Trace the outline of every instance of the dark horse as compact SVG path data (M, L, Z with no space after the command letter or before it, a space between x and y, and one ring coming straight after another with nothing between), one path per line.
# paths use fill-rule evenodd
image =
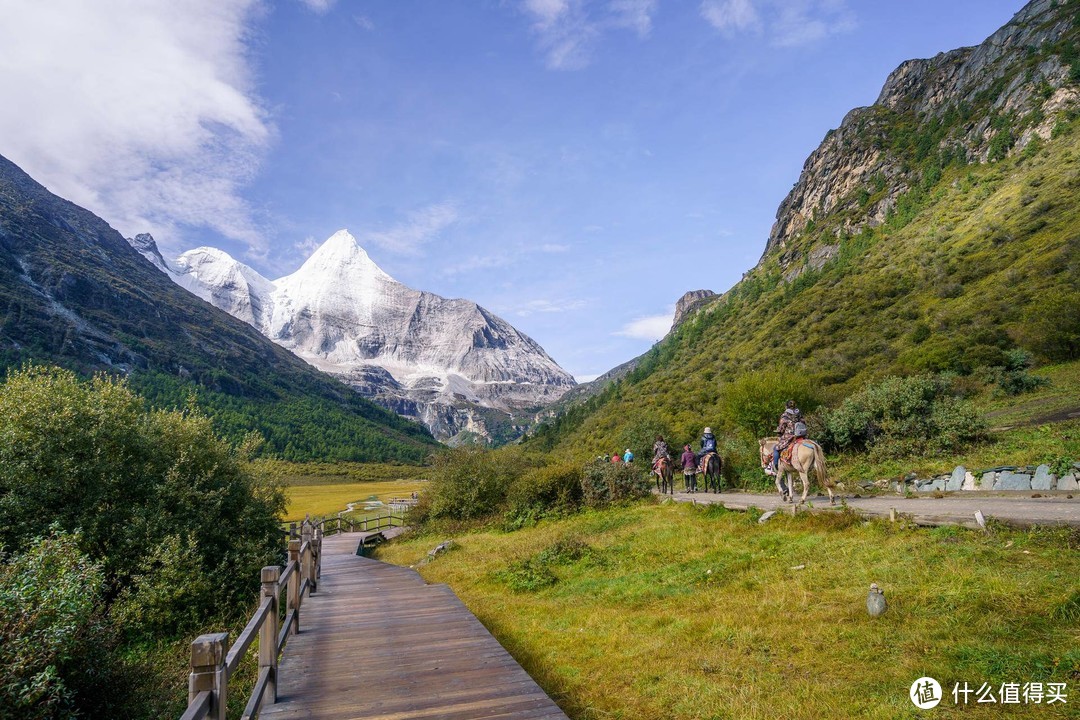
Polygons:
M674 472L671 459L665 456L656 462L654 472L657 477L657 488L662 494L666 493L670 494L674 494Z
M702 472L704 479L704 490L707 494L712 486L715 492L719 493L723 490L722 463L719 453L711 452L702 460Z

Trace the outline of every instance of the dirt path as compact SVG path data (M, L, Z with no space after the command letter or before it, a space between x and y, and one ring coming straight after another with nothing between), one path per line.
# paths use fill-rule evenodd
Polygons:
M1069 499L1065 493L1047 493L1038 499L1019 492L1024 497L1015 497L972 492L961 495L948 495L942 498L889 496L845 498L846 505L867 516L889 518L893 510L921 525L945 525L952 524L975 528L979 527L974 514L979 510L987 520L991 518L1019 527L1029 527L1033 525L1065 525L1080 528L1080 498ZM744 510L752 506L764 511L777 510L790 512L791 505L783 503L777 495L764 495L736 492L719 493L676 493L673 497L676 501L703 504L723 503L729 509ZM827 496L808 496L811 511L837 511L841 508L839 497L836 506L830 507Z

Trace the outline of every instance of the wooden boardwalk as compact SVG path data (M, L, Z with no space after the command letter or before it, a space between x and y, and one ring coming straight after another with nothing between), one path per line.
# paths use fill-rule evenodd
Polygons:
M429 585L414 571L354 555L361 533L347 533L323 538L322 572L317 591L303 602L299 635L291 636L280 660L278 703L263 706L260 716L272 720L308 718L323 720L402 720L420 718L455 720L509 719L534 720L566 720L566 715L558 708L445 585Z

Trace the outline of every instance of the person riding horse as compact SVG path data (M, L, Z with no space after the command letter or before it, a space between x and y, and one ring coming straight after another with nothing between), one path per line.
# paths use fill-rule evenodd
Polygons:
M705 462L710 453L717 453L717 441L712 431L711 427L706 427L703 432L703 435L700 442L701 448L700 452L696 454L698 466L698 470L701 474L705 472Z
M785 409L780 418L776 432L780 439L774 451L772 464L765 471L770 474L775 474L777 470L781 453L789 447L795 440L795 425L803 421L803 417L794 400L787 400Z
M657 435L653 448L654 453L653 458L653 471L655 472L659 464L660 460L665 458L671 461L670 451L668 446L661 435Z

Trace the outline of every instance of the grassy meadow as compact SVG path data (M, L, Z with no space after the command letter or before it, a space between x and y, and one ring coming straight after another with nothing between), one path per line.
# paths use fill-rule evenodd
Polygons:
M908 699L910 683L924 674L937 678L945 689L946 700L933 711L937 717L997 717L1000 706L955 706L950 693L955 683L1069 682L1069 704L1010 706L1010 715L1050 718L1078 717L1080 691L1080 533L1063 530L1015 531L997 527L985 534L949 527L929 530L860 519L853 515L777 517L759 526L756 513L647 502L601 511L587 511L515 532L482 530L455 537L455 549L419 569L428 582L445 582L575 720L610 718L913 718L921 715ZM416 565L445 535L404 537L379 549L378 558L402 565ZM871 581L882 585L891 608L881 619L870 619L864 603Z
M392 498L407 497L414 491L420 492L425 485L424 468L389 464L341 463L292 463L273 460L260 460L252 462L252 472L276 479L284 488L287 504L283 522L302 521L306 515L317 516L332 515L345 510L349 503L371 500L387 501ZM363 515L361 507L356 515Z

